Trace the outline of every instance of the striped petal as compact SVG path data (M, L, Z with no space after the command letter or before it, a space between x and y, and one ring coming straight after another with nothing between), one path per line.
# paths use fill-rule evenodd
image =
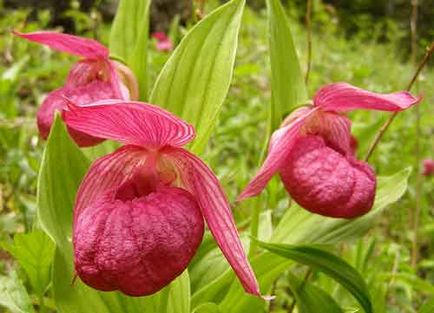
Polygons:
M116 190L124 183L132 178L137 174L137 170L142 169L147 160L148 155L145 149L133 146L124 146L114 152L96 160L91 166L81 184L77 193L74 211L74 221L80 215L85 208L90 207L104 195L107 195L109 190ZM115 197L115 192L110 196Z
M96 137L116 140L126 144L136 145L151 148L159 148L167 145L174 146L181 146L191 141L195 135L194 128L189 124L169 112L162 109L156 106L139 102L120 100L103 100L84 106L80 106L70 103L69 110L64 112L64 119L69 126L75 129Z
M409 92L405 91L387 94L380 94L361 89L346 83L334 83L322 87L316 94L314 98L314 105L326 111L346 112L356 109L364 109L386 111L399 111L404 110L420 102L422 98L413 96Z
M194 155L181 148L174 148L168 147L162 151L165 157L175 166L179 173L183 187L189 191L196 199L200 206L206 222L218 245L240 280L244 288L248 293L259 296L260 294L259 287L253 271L244 252L229 204L221 185L215 175L203 161Z
M39 31L37 32L27 33L13 32L15 35L36 43L46 45L55 50L90 59L100 59L98 58L108 59L109 55L109 50L97 41L90 39L57 32L47 31Z
M299 111L294 112L296 117L295 119L290 119L291 116L288 117L286 125L280 128L273 133L270 143L269 151L264 163L259 171L249 183L238 197L237 201L241 201L248 198L258 195L263 190L270 179L277 173L290 152L294 143L300 132L307 118L316 112L315 108L310 110L303 110L303 114L299 114Z

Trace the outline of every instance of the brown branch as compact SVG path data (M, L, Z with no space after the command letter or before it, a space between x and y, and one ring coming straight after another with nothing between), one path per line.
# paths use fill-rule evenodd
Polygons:
M367 154L364 160L368 161L373 152L387 130L399 112L393 112L380 129L376 135L371 145L368 150ZM429 47L412 78L409 83L406 89L408 91L410 91L418 77L420 73L434 52L434 42L432 42L430 47Z

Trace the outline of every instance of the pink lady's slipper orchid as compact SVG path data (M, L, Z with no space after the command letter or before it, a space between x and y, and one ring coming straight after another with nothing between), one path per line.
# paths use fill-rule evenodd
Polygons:
M158 51L164 52L168 52L172 50L173 48L173 44L170 38L163 32L156 32L152 34L152 37L156 39L157 40L156 47Z
M265 187L267 183L275 173L279 173L286 189L293 199L300 205L311 212L331 217L352 218L363 215L371 209L374 200L376 187L376 176L374 170L365 162L356 159L354 151L356 141L351 135L351 121L343 113L359 108L364 109L386 111L398 111L406 109L420 101L420 97L415 97L407 92L400 92L389 94L379 94L360 89L345 83L337 83L324 86L316 94L313 101L313 106L300 108L289 115L278 130L274 132L270 142L269 153L262 167L238 198L239 201L259 194Z
M259 295L258 284L241 244L228 201L216 177L203 161L181 147L193 139L195 135L193 127L170 113L158 107L138 102L111 100L103 100L88 106L76 106L70 103L70 109L63 112L67 124L79 131L100 138L117 140L125 145L113 153L96 160L91 166L79 189L74 209L73 240L76 272L85 283L96 289L105 291L118 290L128 295L139 296L153 294L168 284L185 270L201 242L204 230L204 219L222 251L248 293Z
M55 90L49 94L43 102L37 114L37 123L41 137L45 139L48 137L53 119L54 113L57 109L61 111L67 107L66 97L70 99L79 105L81 105L105 99L137 99L138 95L138 89L136 80L132 72L124 65L119 62L109 59L109 51L105 46L94 40L61 33L44 31L29 33L22 33L14 32L14 34L30 41L46 45L53 49L81 57L82 59L75 64L69 73L64 86ZM87 135L72 128L68 125L69 132L72 137L79 146L91 146L100 143L103 139Z
M424 160L423 161L423 170L422 174L425 176L429 176L434 175L434 160L430 159L426 159Z

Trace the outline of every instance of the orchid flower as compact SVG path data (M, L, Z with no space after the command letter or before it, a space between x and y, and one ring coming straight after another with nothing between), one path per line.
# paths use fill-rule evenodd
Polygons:
M168 284L185 270L202 240L205 220L218 245L248 293L259 296L259 288L255 276L243 250L228 201L217 178L203 161L182 147L196 136L193 127L174 115L158 107L144 103L120 100L103 100L87 106L77 106L71 103L69 109L64 111L64 120L72 128L95 137L120 141L125 145L112 153L96 160L91 166L79 188L74 209L73 240L76 272L83 282L96 289L105 291L118 290L128 295L139 296L153 294Z
M279 173L285 187L292 198L300 205L311 212L331 217L352 218L365 214L372 208L376 189L376 176L374 170L365 162L356 159L354 148L355 139L351 135L351 121L343 113L356 109L362 109L386 111L399 111L404 110L419 102L421 98L412 96L409 92L400 92L389 94L380 94L367 91L345 83L337 83L323 86L316 94L313 100L313 106L299 108L287 117L280 128L274 132L270 141L269 151L266 159L260 170L247 186L238 198L239 201L259 194L275 173Z
M423 161L423 170L422 175L426 176L430 176L434 175L434 160L432 159L426 159L424 160Z
M45 139L48 137L53 120L55 110L61 111L67 107L66 97L70 99L79 105L81 105L105 99L137 99L138 95L138 88L136 80L133 73L124 65L109 58L109 51L105 46L94 40L61 33L45 31L38 31L40 32L24 33L14 32L14 34L27 40L49 46L52 49L78 56L83 58L72 67L69 73L64 86L52 91L43 102L37 114L37 124L41 137ZM68 124L68 131L72 137L79 146L91 146L100 143L103 139L84 134L72 128Z
M156 39L157 40L156 47L158 51L165 52L171 51L173 48L173 44L170 38L163 32L156 32L152 34L152 37Z

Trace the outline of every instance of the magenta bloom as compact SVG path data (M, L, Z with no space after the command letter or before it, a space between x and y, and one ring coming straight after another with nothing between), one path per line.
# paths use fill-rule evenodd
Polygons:
M429 176L434 175L434 160L430 159L426 159L424 160L423 161L423 170L422 174L425 176Z
M365 162L356 159L354 151L356 141L351 135L351 122L343 113L359 108L364 109L386 111L398 111L406 109L420 101L420 97L415 97L407 92L400 92L389 94L379 94L360 89L345 83L337 83L324 86L316 94L313 101L313 106L300 108L289 115L278 130L274 132L270 142L268 155L262 167L241 194L239 200L258 195L265 187L267 183L275 173L279 173L286 189L292 198L300 205L311 212L331 217L352 218L366 214L372 207L375 196L376 184L376 176L374 170Z
M14 32L14 34L28 40L49 46L53 49L75 55L83 58L75 64L69 73L64 86L55 90L49 94L43 102L37 114L37 123L41 137L45 139L48 137L53 120L54 112L57 110L61 111L66 108L67 104L65 98L69 98L79 105L81 105L105 99L137 99L138 95L138 89L136 80L132 72L124 65L118 62L109 59L109 53L108 49L95 40L55 32L42 31L25 34L23 33ZM76 130L68 125L69 132L72 137L79 146L91 146L101 142L103 139L88 135Z
M158 51L164 52L168 52L172 50L173 48L173 44L170 38L163 32L156 32L152 34L152 37L156 39L157 40L156 47Z
M185 270L201 242L204 229L204 219L222 251L248 293L259 295L259 287L241 244L228 201L216 177L203 161L181 147L193 139L195 135L193 127L177 117L159 107L138 102L111 100L105 100L86 106L70 105L70 110L64 111L64 118L70 127L98 138L113 139L126 144L113 153L96 160L91 166L79 189L74 210L73 238L76 273L87 285L102 291L119 290L127 295L138 296L153 294L168 284Z

